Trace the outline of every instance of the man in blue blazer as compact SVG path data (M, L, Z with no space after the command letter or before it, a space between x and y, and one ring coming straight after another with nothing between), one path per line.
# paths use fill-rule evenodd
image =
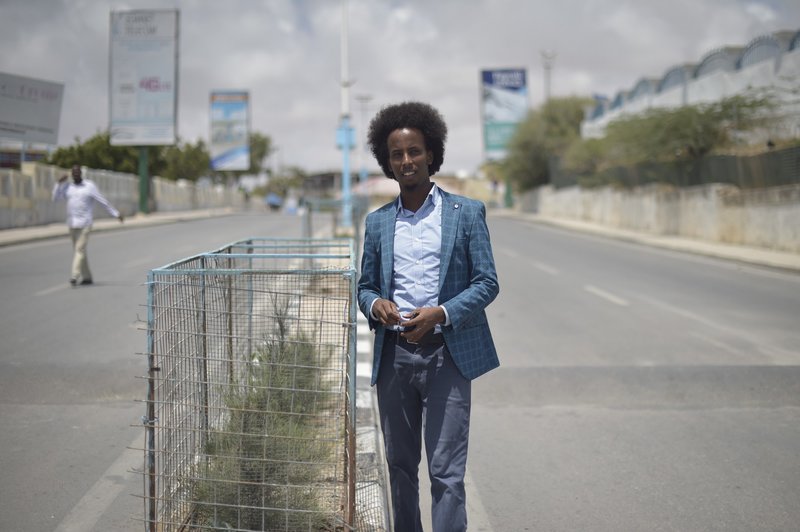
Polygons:
M443 119L433 107L419 102L407 102L383 108L371 122L368 138L371 149L386 176L396 180L401 188L399 198L367 215L358 296L359 305L375 335L372 382L377 388L379 410L389 469L395 531L422 531L419 507L418 467L421 455L421 440L424 436L431 483L433 532L452 532L466 530L465 476L471 400L471 380L500 365L484 309L498 294L499 289L483 203L442 191L430 179L442 166L447 129Z

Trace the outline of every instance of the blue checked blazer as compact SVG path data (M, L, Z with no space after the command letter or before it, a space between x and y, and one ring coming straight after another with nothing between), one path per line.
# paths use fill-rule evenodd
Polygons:
M441 327L445 342L457 367L465 378L473 379L500 365L484 309L498 294L499 288L483 203L461 196L448 193L440 189L442 204L442 240L438 303L446 308L451 325ZM367 215L358 292L359 307L369 321L370 329L376 331L373 353L372 385L376 383L380 365L383 342L386 330L380 322L370 317L370 307L376 298L390 299L394 257L393 249L398 198Z

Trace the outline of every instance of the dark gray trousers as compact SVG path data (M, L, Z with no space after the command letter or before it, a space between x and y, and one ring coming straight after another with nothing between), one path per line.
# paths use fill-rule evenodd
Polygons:
M383 349L377 384L378 404L389 470L395 532L422 532L419 504L418 468L421 457L421 439L424 433L427 460L431 484L433 532L453 532L466 531L467 525L464 480L466 466L471 399L471 383L458 371L445 345L412 345L394 334L388 334Z

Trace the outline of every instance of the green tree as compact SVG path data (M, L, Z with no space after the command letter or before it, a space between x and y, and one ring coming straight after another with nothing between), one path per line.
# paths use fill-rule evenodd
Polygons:
M562 159L564 168L572 172L583 175L595 173L607 164L607 153L608 149L606 139L592 139L577 140L571 143L564 153Z
M764 92L734 96L712 103L671 108L653 108L639 114L626 116L609 124L604 138L575 140L564 153L561 170L565 176L573 176L577 182L587 186L612 184L633 185L644 182L661 181L684 184L696 181L700 160L708 154L728 149L738 144L746 144L755 132L770 125L775 104L773 98Z
M169 146L164 150L165 168L163 173L163 177L174 180L183 179L191 181L197 181L197 179L209 173L210 169L210 155L203 141L199 139L195 144L187 143L176 146Z
M271 153L272 149L270 137L256 132L251 132L249 137L250 159L250 166L249 173L253 174L257 174L261 172L264 159Z
M508 177L518 190L523 191L548 183L550 179L550 159L556 157L560 157L572 143L580 137L580 124L584 116L584 108L592 102L588 99L577 97L566 98L552 98L538 110L531 112L525 120L518 127L509 144L508 155L502 167L503 174Z
M111 146L109 132L101 132L83 142L77 137L73 145L57 149L47 160L48 163L65 168L77 164L89 167L133 174L138 174L139 148L127 146ZM209 151L203 140L198 139L195 143L181 143L170 146L147 146L148 158L148 171L150 176L159 176L173 180L184 179L195 181L200 177L211 172ZM262 170L262 162L271 150L271 138L255 131L250 135L250 167L247 171L237 172L222 172L218 175L228 178L235 178L242 174L248 173L257 174Z
M69 168L76 164L93 168L134 174L138 174L139 148L127 146L111 146L110 141L110 135L107 131L96 134L83 142L77 136L73 145L60 148L53 152L47 160L48 163L64 168ZM147 147L148 155L148 171L150 175L159 175L165 166L162 154L163 149L160 145Z
M632 164L649 161L672 161L676 160L695 161L717 149L728 147L747 137L746 133L767 125L771 120L771 111L774 105L771 99L765 96L738 95L708 104L692 105L671 109L655 108L638 115L622 118L609 124L606 133L607 156L611 164Z
M285 198L289 190L302 188L307 176L306 172L300 168L295 166L287 167L280 175L271 176L266 186L257 188L254 192L255 195L267 196L271 192Z

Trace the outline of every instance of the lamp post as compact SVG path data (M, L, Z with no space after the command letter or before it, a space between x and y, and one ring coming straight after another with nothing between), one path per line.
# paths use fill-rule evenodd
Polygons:
M337 144L343 154L342 177L342 207L340 224L343 229L348 230L352 227L352 215L350 181L350 152L353 146L353 130L349 123L350 119L349 89L353 82L349 79L348 60L348 36L347 13L347 0L342 0L341 60L341 116L340 125L337 131Z
M356 98L361 105L361 122L360 124L362 149L359 152L360 167L359 182L363 182L367 180L366 159L366 125L367 105L372 99L372 95L357 95Z
M551 84L551 72L556 55L556 52L552 50L542 50L540 53L543 61L544 77L544 102L546 103L550 100Z

